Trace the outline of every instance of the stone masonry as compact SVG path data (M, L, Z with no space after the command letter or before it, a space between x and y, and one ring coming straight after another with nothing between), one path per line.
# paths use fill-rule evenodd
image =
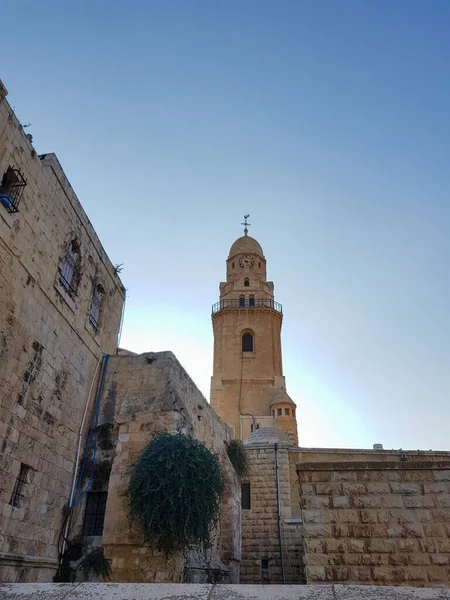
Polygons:
M297 467L300 485L300 496L305 552L307 583L343 582L383 585L411 585L421 587L450 586L450 453L375 451L306 451L304 458L299 448Z
M303 544L300 519L293 519L291 508L291 489L289 469L289 452L292 444L284 433L273 428L260 428L244 441L250 465L248 476L242 482L250 484L250 509L242 509L242 548L241 583L280 583L282 580L278 526L277 493L275 459L275 444L277 444L278 474L280 499L281 532L283 561L286 583L304 583L303 554Z
M9 168L18 169L26 181L18 212L10 213L4 203L0 205L0 581L50 581L55 571L64 509L67 505L73 476L79 428L95 369L102 353L115 353L125 290L54 154L38 156L7 101L5 88L0 83L0 183ZM59 271L72 241L79 252L74 269L73 288L71 294L61 285ZM94 291L99 284L103 290L97 330L92 327L89 317Z
M112 580L125 582L202 581L217 578L233 582L239 582L239 566L241 558L241 534L240 487L238 478L231 465L226 450L226 445L230 438L230 430L217 416L171 352L141 354L110 357L102 400L101 423L112 423L117 432L117 442L112 460L111 476L106 486L108 496L102 542L106 556L112 560ZM177 432L191 435L219 455L227 486L222 507L222 518L219 530L216 534L210 556L173 556L168 559L161 553L144 544L138 526L129 527L127 499L122 495L128 484L129 469L154 433L160 431Z

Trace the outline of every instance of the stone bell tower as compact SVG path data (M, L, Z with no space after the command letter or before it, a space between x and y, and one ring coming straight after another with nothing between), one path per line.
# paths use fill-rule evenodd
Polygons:
M235 438L243 440L256 429L264 427L274 427L285 431L294 442L298 444L295 404L286 392L285 380L282 369L281 332L282 318L282 306L274 300L274 284L266 280L266 261L260 244L253 238L249 236L246 221L244 235L235 241L231 247L226 264L226 282L220 283L219 301L212 308L212 318L214 337L214 360L211 384L211 406L224 422L233 428Z

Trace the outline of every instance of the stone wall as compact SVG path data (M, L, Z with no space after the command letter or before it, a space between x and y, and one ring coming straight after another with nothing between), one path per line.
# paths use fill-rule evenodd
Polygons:
M6 91L0 84L0 182L8 167L19 168L27 183L17 213L11 214L0 202L0 577L0 581L48 581L54 573L58 551L57 546L62 523L63 508L67 505L74 469L78 433L88 393L96 366L102 354L115 352L124 298L124 289L115 271L54 154L38 156L4 96ZM81 257L77 267L77 288L71 297L59 284L58 268L69 244L74 238L78 243ZM94 287L100 283L104 290L98 331L93 330L88 318ZM25 478L16 507L10 503L21 468Z
M118 436L108 489L108 497L102 543L107 557L112 559L112 580L125 582L198 581L219 574L236 583L239 579L239 565L241 557L240 496L239 482L226 453L226 444L230 439L230 429L219 419L171 352L110 357L102 402L102 423L111 422L117 430ZM137 524L130 529L128 519L128 505L123 493L128 484L129 469L156 431L178 432L189 434L218 454L226 479L226 491L224 496L220 529L216 534L212 551L206 562L202 557L190 556L186 562L182 556L174 556L169 559L142 542L142 537Z
M317 462L297 462L297 471L299 475L301 511L305 544L306 575L308 583L340 582L385 585L403 585L422 586L450 585L450 453L386 452L356 451L351 455L353 462L336 462L337 453L323 451L320 455L309 455Z
M277 443L278 473L280 497L281 531L284 570L286 583L304 583L303 556L303 545L300 520L292 518L291 503L291 487L289 463L291 444L283 432L270 428L261 428L248 437L244 443L249 459L250 467L248 477L242 481L250 483L251 500L250 509L242 511L242 548L241 583L280 583L282 579L278 525L277 494L275 460L275 443ZM265 566L262 561L267 561Z

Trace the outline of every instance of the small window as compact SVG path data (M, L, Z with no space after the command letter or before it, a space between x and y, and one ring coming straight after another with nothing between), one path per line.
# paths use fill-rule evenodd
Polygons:
M279 408L277 410L277 415L280 416L282 415L282 410L283 409Z
M76 294L79 276L79 270L80 248L75 239L69 245L65 256L59 269L59 281L61 285L70 297Z
M261 269L261 262L259 262L259 269Z
M272 410L272 416L275 417L275 410Z
M254 307L255 305L255 300L254 296L250 296L249 301L249 307Z
M261 582L265 584L269 584L269 560L265 558L261 559Z
M253 431L258 430L260 428L260 424L256 424L256 429L255 427L253 423L252 422L250 429L251 429L251 433L253 433Z
M232 269L236 268L235 267L235 263L233 261L232 265Z
M25 487L28 482L29 467L21 463L21 468L14 487L9 504L14 507L19 508L21 505L24 494Z
M290 415L290 411L289 408L285 408L285 415L288 416Z
M104 290L101 285L97 285L94 289L89 315L89 321L94 331L98 332L100 311L103 295L104 297Z
M242 483L241 486L241 505L242 509L247 510L251 509L251 500L250 487L250 483Z
M239 301L239 307L245 307L245 298L244 296L240 296Z
M107 496L107 492L88 492L87 497L85 514L83 526L83 535L90 536L101 536L103 532Z
M253 352L253 335L249 333L245 333L242 337L242 352Z
M244 287L249 287L249 280L250 279L246 278L244 280Z
M0 201L10 213L17 213L20 201L24 188L27 184L27 183L19 169L15 169L9 166L7 170L4 174L0 186Z

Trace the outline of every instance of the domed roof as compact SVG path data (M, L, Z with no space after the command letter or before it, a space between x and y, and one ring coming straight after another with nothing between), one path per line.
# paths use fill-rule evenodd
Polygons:
M262 248L258 242L253 238L247 235L244 235L236 240L231 247L228 259L236 255L236 254L255 253L263 257L264 257Z
M247 437L243 442L245 446L259 445L263 444L272 445L276 443L279 445L293 446L293 443L285 432L275 428L267 427L257 429Z

